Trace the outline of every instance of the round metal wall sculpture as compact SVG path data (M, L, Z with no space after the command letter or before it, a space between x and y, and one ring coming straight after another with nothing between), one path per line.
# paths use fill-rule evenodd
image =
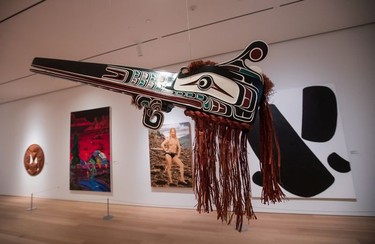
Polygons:
M24 164L25 168L29 175L34 176L38 175L42 170L43 168L45 159L43 150L40 146L36 144L31 144L27 149L24 156Z

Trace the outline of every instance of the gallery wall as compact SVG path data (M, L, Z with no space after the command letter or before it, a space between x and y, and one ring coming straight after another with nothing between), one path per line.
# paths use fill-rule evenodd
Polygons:
M1 156L0 185L0 194L20 196L29 196L58 199L101 202L105 203L107 199L116 204L128 204L167 207L194 208L195 198L191 189L178 189L150 188L148 131L142 124L142 111L133 106L129 96L119 94L87 86L79 87L0 105L0 152ZM345 148L344 159L350 162L352 181L348 183L354 192L353 196L346 198L325 197L305 198L294 197L283 203L262 205L258 196L254 196L253 203L256 211L362 215L375 215L375 194L373 188L375 181L373 175L375 171L374 132L375 116L373 107L374 101L373 97L375 72L373 65L375 34L375 25L369 25L278 43L271 44L268 58L257 65L275 82L275 89L281 93L293 89L299 89L309 86L326 85L334 88L340 117L340 128L343 132L343 144ZM112 193L104 193L76 191L69 191L70 112L110 106L111 126ZM23 157L28 146L35 143L43 148L45 156L45 164L42 172L36 176L31 176L24 170ZM165 123L190 122L193 126L193 121L186 117L181 109L177 108L165 115ZM226 61L239 54L236 52L208 58L218 62ZM293 116L299 105L291 103L282 113ZM182 64L163 68L170 71L178 71ZM324 145L319 145L313 150L324 150ZM346 192L347 185L343 184L341 191ZM340 174L335 173L336 178L340 179ZM250 159L253 153L249 148ZM327 166L328 171L335 171Z

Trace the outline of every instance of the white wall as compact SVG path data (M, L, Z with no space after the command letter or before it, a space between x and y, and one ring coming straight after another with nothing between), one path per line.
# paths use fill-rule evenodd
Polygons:
M0 106L0 153L1 157L0 182L0 194L26 196L33 193L35 197L105 202L107 198L116 203L172 207L195 208L194 194L190 191L169 193L150 189L148 150L148 132L141 122L143 112L130 105L130 97L86 86L75 88L6 104ZM277 89L284 89L334 83L352 171L356 201L328 200L298 200L292 199L286 202L267 206L261 204L259 199L254 199L253 203L256 211L364 215L375 215L375 193L372 188L375 184L373 175L375 171L374 132L374 101L373 97L375 72L373 58L375 54L373 43L375 43L375 24L271 45L268 58L259 65L275 84ZM69 160L70 112L89 109L106 106L111 106L112 154L112 193L73 192L69 190ZM35 142L43 148L46 160L44 168L40 175L33 177L27 174L23 165L23 158L26 148ZM167 115L165 123L189 121L193 123L180 109L175 109ZM238 52L210 58L219 62L233 58ZM172 66L165 69L178 71L179 66Z

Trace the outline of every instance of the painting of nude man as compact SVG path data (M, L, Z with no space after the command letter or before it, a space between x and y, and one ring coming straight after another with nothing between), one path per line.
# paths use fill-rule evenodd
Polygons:
M191 131L189 122L182 122L184 123L165 124L158 130L149 130L150 165L151 185L153 187L169 187L192 188L192 152Z

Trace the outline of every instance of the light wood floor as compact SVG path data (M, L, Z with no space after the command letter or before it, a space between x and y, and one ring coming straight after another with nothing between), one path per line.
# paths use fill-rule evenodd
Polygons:
M34 203L35 209L31 211L26 210L30 207L30 198L22 197L0 196L0 243L4 244L13 243L31 244L42 243L85 243L89 244L100 243L133 243L188 244L211 243L217 244L260 243L296 243L300 244L311 243L339 244L358 243L375 243L375 217L358 217L282 214L257 213L258 220L251 220L249 224L244 224L245 231L240 233L236 231L233 224L229 226L217 220L215 213L205 214L200 214L193 210L144 207L121 205L111 205L109 214L114 217L109 220L102 219L107 215L107 205L103 203L94 203L54 200L35 198Z

